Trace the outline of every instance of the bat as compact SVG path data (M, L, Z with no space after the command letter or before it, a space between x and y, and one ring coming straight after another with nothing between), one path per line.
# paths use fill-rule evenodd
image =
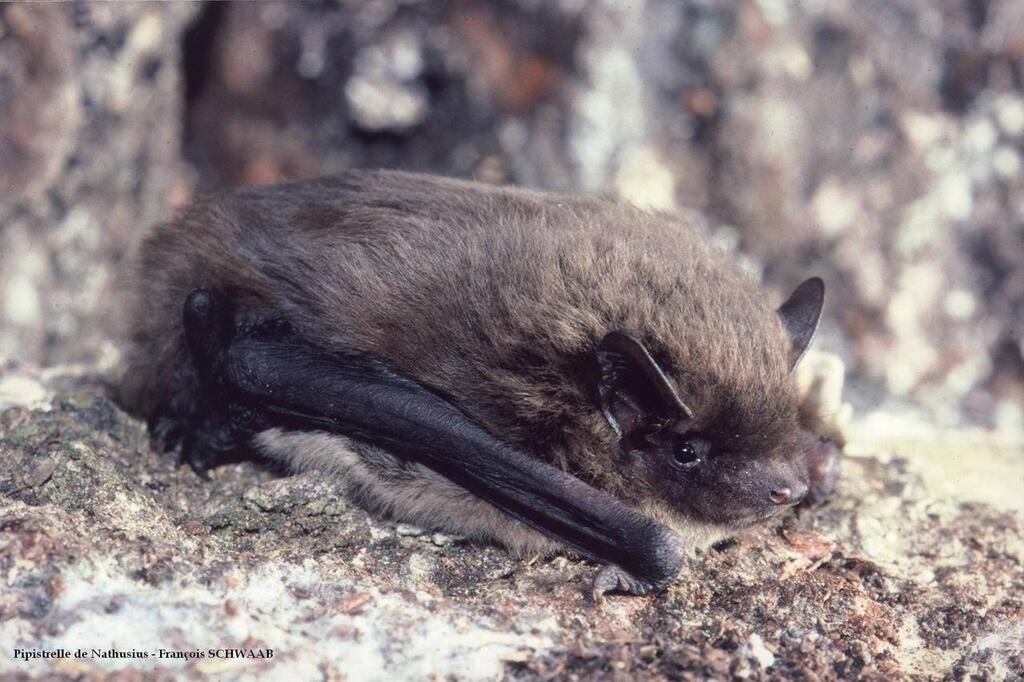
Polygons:
M500 544L520 554L568 549L603 565L593 581L594 594L660 592L677 575L688 552L832 490L839 452L801 426L792 370L814 337L824 302L824 282L806 279L777 309L763 289L679 216L646 211L604 199L567 196L400 172L352 171L328 178L222 192L200 199L175 220L157 227L140 248L121 400L148 421L155 440L201 473L224 462L259 458L341 477L351 498L387 517Z

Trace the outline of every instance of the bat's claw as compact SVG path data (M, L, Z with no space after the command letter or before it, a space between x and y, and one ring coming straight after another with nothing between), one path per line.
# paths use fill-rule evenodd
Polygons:
M605 594L615 592L633 595L644 595L660 590L659 586L652 585L650 582L637 578L618 566L610 564L603 567L595 577L592 587L592 599L598 603L602 602Z
M204 480L210 480L209 470L218 463L205 454L192 443L184 443L181 449L179 461L180 464L187 464L197 476Z

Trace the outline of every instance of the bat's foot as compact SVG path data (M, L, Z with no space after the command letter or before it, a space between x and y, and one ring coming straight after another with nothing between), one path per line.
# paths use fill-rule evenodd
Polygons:
M223 406L217 407L206 405L205 411L200 413L191 430L185 433L180 450L180 462L187 465L198 475L203 478L209 478L209 470L228 463L251 459L251 455L246 446L252 435L250 431L240 427L238 418Z
M165 408L150 420L149 427L153 447L163 452L177 453L180 464L188 464L200 477L208 478L208 470L222 464L243 459L236 444L236 434L229 417L214 408L197 392L189 392L188 401L180 400L180 405L175 408Z
M816 443L807 451L808 480L809 486L803 505L814 506L822 503L832 494L840 475L841 448L828 438L819 437Z
M181 464L187 464L200 476L208 479L208 471L220 465L252 458L251 450L246 447L252 435L256 421L252 414L230 400L219 377L224 352L237 335L254 333L257 328L264 334L279 333L283 327L278 320L268 322L265 330L258 319L237 316L231 299L225 293L209 290L196 290L187 298L183 308L183 322L188 356L175 371L167 397L149 423L151 436L155 446L164 451L178 450Z
M650 582L636 577L616 565L609 564L604 566L597 574L592 585L592 597L595 602L601 602L605 594L612 593L619 593L631 595L644 595L662 591L668 584L654 584Z
M187 408L187 412L180 411L160 413L150 421L151 442L156 449L170 453L177 452L179 463L186 464L201 477L209 478L207 471L222 464L244 459L237 446L236 432L229 418L213 409L201 398L195 397Z

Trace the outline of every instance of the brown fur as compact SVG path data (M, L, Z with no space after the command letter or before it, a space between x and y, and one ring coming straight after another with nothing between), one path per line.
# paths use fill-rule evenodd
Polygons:
M327 179L226 192L199 201L177 220L159 227L142 247L132 347L123 384L125 402L143 415L151 415L166 391L174 366L183 361L181 305L195 288L227 288L245 308L278 311L291 318L300 333L327 347L363 349L446 395L494 435L563 468L619 498L642 507L652 494L641 481L623 474L614 461L612 432L597 408L595 345L609 330L624 329L644 341L694 413L696 426L730 432L739 453L760 447L792 447L797 403L788 370L789 340L764 291L677 216L653 213L603 200L575 198L400 172L351 172ZM391 510L398 515L423 520L407 509Z
M258 434L256 443L262 452L287 464L295 471L312 470L337 475L346 482L348 495L359 503L377 513L428 528L452 532L477 540L493 540L499 537L507 547L520 555L545 554L557 547L550 538L515 520L424 466L417 464L404 466L384 451L366 447L342 437L319 432L289 432L270 428Z

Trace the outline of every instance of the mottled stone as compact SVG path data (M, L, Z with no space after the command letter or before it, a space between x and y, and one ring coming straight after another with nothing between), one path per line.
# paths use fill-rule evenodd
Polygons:
M11 3L0 8L0 357L45 363L109 359L113 352L128 252L149 225L167 216L173 186L180 178L181 101L180 36L198 6L183 3L152 4L86 3L56 4Z
M95 680L117 671L159 679L206 675L342 676L352 680L444 676L462 679L527 678L550 675L704 678L872 677L889 679L978 675L999 680L1024 673L1018 624L1024 617L1024 546L1020 532L1024 510L1016 498L994 496L984 489L985 476L1021 480L1023 463L1006 460L1009 444L995 434L940 431L912 414L885 412L855 418L845 427L849 453L838 492L824 505L749 531L692 559L666 593L651 597L609 597L599 606L586 596L594 565L565 557L519 560L494 547L446 538L371 517L347 501L337 482L309 473L285 478L250 464L221 467L205 482L170 456L151 451L144 427L119 411L98 389L21 370L39 378L49 405L12 407L0 415L0 559L0 637L9 648L152 652L151 658L91 658L40 662L0 657L0 675L49 673ZM159 649L187 652L272 647L273 659L159 658ZM955 471L959 460L942 453L969 448L975 480ZM807 385L827 385L832 368ZM818 388L809 401L829 393Z

